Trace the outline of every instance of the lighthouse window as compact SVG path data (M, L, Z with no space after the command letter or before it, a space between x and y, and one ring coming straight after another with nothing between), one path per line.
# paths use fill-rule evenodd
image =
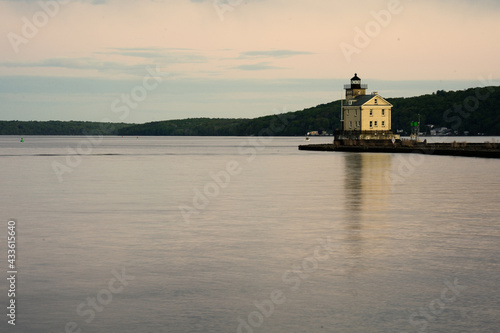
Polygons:
M377 122L376 120L374 124L375 126L376 128L377 126Z
M385 121L382 121L382 127L385 127Z
M373 121L370 121L370 128L374 127L373 126Z
M370 109L370 116L373 116L373 109Z
M382 116L385 116L385 109L382 109Z
M377 99L375 99L375 104L377 104Z
M350 124L349 126L352 130L352 121L350 121Z

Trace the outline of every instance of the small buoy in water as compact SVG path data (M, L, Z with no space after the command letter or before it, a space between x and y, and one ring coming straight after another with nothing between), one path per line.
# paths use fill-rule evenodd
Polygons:
M24 142L24 140L25 139L21 138L20 142Z

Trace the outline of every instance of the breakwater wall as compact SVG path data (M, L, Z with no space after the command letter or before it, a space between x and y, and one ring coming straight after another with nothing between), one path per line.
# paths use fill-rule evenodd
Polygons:
M491 158L500 158L500 143L468 143L464 142L442 143L433 143L405 141L395 143L395 144L384 142L377 143L373 142L363 142L351 140L348 142L335 142L331 144L318 144L300 145L298 150L315 151L360 152L383 153L409 153L456 156Z

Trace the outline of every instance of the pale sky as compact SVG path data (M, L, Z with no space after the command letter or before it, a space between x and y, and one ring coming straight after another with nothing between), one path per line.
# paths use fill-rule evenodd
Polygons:
M162 120L200 117L247 118L298 110L340 99L342 88L355 73L374 91L385 97L409 97L444 90L456 90L487 85L500 85L500 0L369 0L348 1L314 0L52 0L0 0L0 120L78 120L140 123Z

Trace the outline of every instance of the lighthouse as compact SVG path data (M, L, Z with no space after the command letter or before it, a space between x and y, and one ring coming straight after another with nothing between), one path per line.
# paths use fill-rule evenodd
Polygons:
M344 86L346 99L341 108L341 118L342 128L340 132L336 133L335 140L343 140L347 139L352 140L400 140L399 135L392 134L391 125L391 114L393 105L386 100L376 92L369 94L366 93L368 86L362 83L356 72L348 84Z

